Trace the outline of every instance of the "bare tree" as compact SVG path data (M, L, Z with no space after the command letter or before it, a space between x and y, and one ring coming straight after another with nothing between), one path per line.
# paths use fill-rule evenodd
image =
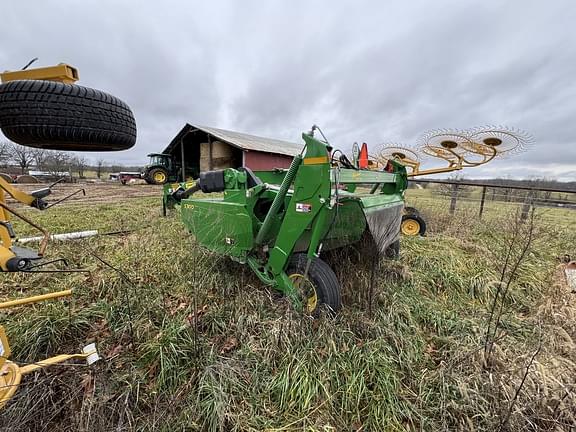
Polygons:
M103 159L99 159L96 164L96 174L98 179L100 179L102 174L103 169L105 162Z
M61 177L65 175L69 175L70 165L70 159L69 155L65 152L57 151L51 151L46 158L44 168L47 171L52 175Z
M497 261L501 264L500 275L499 279L496 283L496 291L493 299L485 335L484 350L484 358L485 364L488 364L495 341L501 328L501 319L505 312L506 298L512 285L519 276L519 270L524 261L533 248L533 241L535 237L535 213L533 208L531 209L529 222L525 224L520 211L511 219L507 220L510 232L502 231L500 235L502 242L502 255L497 257Z
M69 159L70 164L73 169L78 173L78 177L80 178L84 178L84 172L87 166L87 161L85 157L83 156L73 156L73 157Z
M12 143L8 144L8 149L10 161L14 163L19 166L21 170L21 174L25 174L27 169L30 167L33 162L34 156L34 150L31 148Z
M436 192L441 195L456 198L469 198L471 191L471 187L464 185L444 184L440 184ZM449 177L449 181L458 182L464 180L464 177L455 175Z
M50 154L50 151L43 149L32 149L33 151L33 155L34 163L37 169L40 170L46 170L46 163L48 158Z
M5 166L7 165L10 159L10 154L8 146L8 143L0 143L0 166L4 167Z

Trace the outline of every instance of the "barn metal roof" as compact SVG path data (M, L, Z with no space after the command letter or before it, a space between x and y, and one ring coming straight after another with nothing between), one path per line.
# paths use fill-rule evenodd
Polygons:
M181 139L189 133L198 131L202 131L214 137L214 138L246 151L255 151L294 156L300 153L304 143L299 144L281 140L268 138L232 131L217 128L187 124L171 142L164 152L169 153L171 149L180 143Z

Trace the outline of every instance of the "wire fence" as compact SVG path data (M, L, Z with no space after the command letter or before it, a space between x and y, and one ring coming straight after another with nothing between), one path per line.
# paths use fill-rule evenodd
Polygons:
M454 214L461 207L476 207L480 219L489 207L521 207L521 218L527 218L531 208L543 208L575 211L569 215L576 220L576 189L542 188L523 186L513 186L501 184L445 180L411 180L411 184L417 189L426 191L422 193L413 191L411 195L421 199L427 199L441 200L449 203L448 210L450 214Z
M65 205L84 205L103 204L123 202L130 199L139 199L151 197L156 197L160 201L162 194L162 186L156 185L123 185L119 183L103 182L99 183L78 183L60 184L53 188L52 193L43 200L49 204L53 204L57 201L80 189L85 189L85 195L80 193L66 200ZM14 185L19 189L25 192L30 193L35 190L42 188L44 186L37 184L25 184L23 185ZM7 204L16 208L22 208L29 207L7 196Z

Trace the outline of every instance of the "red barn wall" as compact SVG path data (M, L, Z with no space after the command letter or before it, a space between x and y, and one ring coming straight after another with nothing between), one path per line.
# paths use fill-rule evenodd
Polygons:
M244 165L254 171L261 170L271 170L275 168L289 168L292 158L292 157L283 155L254 151L246 151L244 154Z

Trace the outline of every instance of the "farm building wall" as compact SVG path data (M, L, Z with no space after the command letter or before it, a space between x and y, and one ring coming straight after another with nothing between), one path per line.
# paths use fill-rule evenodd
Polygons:
M263 152L253 151L246 151L244 154L244 166L245 166L255 171L262 170L270 170L276 168L289 168L292 158L291 156Z
M205 171L246 166L254 170L265 171L277 168L288 168L294 155L301 151L300 145L293 143L213 128L203 127L198 127L187 124L174 138L162 153L172 155L176 173L181 177L182 165L184 165L187 177L197 178L200 172Z

